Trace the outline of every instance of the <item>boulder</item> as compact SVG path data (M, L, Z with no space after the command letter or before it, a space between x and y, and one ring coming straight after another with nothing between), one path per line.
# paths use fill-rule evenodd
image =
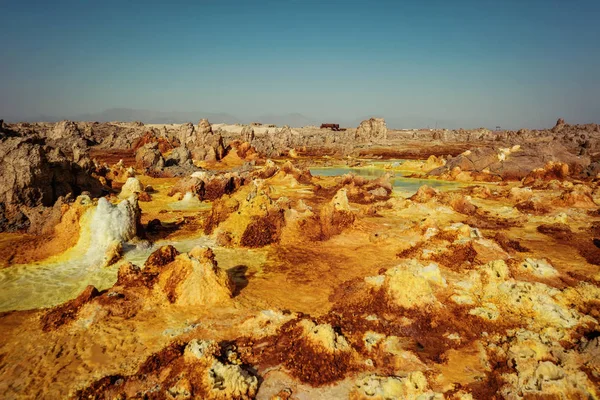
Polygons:
M185 147L181 146L182 147L177 147L173 149L170 155L166 161L166 165L169 166L175 165L182 166L187 164L190 165L192 164L192 156L189 150Z
M137 150L135 158L136 162L136 167L140 169L147 170L163 170L165 163L161 153L158 148L158 143L154 142L146 144Z

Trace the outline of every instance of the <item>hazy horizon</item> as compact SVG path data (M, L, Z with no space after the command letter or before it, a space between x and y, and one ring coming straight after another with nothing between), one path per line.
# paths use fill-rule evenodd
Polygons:
M462 126L443 120L438 120L413 116L396 118L386 118L382 115L365 115L353 118L319 119L299 113L277 114L268 114L253 116L243 116L226 113L183 111L163 112L165 111L131 109L125 108L113 108L97 113L88 113L68 116L62 115L49 116L45 115L40 115L27 118L4 117L4 121L8 123L27 122L47 122L51 123L66 120L86 122L133 122L140 121L146 124L178 124L191 122L196 125L202 117L208 119L211 124L248 124L255 122L280 126L287 125L293 127L300 127L314 125L318 126L322 123L337 123L344 127L357 127L361 121L374 117L385 119L389 129L425 129L429 128L448 129L475 129L483 127L493 130L499 126ZM542 126L528 127L532 129L547 129L554 126L557 118ZM567 124L579 124L580 122L567 120ZM509 128L500 126L504 130Z
M0 68L0 117L8 121L71 118L99 115L111 110L130 110L158 114L198 114L194 122L207 115L220 115L244 122L263 117L290 118L290 114L313 123L334 122L349 126L368 116L381 116L394 128L439 127L455 128L500 127L507 129L551 127L560 116L570 123L600 123L600 24L600 3L593 1L568 2L535 0L526 2L446 1L410 2L363 2L343 1L264 2L216 1L163 3L107 2L92 4L76 1L48 2L2 2L4 33L0 38L4 56Z

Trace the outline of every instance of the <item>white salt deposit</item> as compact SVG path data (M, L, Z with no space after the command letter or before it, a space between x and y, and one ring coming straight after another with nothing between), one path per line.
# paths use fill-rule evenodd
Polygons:
M139 209L137 205L137 201L133 196L128 199L121 201L118 205L114 205L104 198L100 198L90 224L91 239L89 248L87 253L89 257L93 259L98 256L103 256L108 248L116 242L122 243L133 239L136 235L137 229L136 224L137 216Z

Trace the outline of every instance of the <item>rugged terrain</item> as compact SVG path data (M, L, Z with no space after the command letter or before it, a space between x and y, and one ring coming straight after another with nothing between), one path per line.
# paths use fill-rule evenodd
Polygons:
M597 399L600 395L600 163L600 126L570 125L559 119L552 130L506 132L483 130L389 130L382 119L371 119L346 130L215 124L203 119L197 124L157 125L79 122L0 124L0 394L1 398L161 399L329 399L336 398L367 399Z

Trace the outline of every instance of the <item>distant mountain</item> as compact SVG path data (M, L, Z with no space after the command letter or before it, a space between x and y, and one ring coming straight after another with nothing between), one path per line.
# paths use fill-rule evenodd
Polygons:
M77 115L69 119L80 121L96 121L100 122L119 121L126 122L135 121L139 121L150 124L154 123L158 124L179 123L191 122L196 124L201 118L206 118L212 123L240 123L239 119L227 113L186 112L172 112L118 108L113 108L99 113Z
M226 123L230 124L241 123L241 120L227 113L187 112L172 112L145 110L122 108L113 108L97 113L91 113L68 116L53 116L41 115L25 117L14 116L5 118L7 122L55 122L66 119L76 121L89 121L106 122L115 121L126 122L139 121L150 124L154 123L158 124L179 123L191 122L195 124L202 118L206 118L212 123Z

